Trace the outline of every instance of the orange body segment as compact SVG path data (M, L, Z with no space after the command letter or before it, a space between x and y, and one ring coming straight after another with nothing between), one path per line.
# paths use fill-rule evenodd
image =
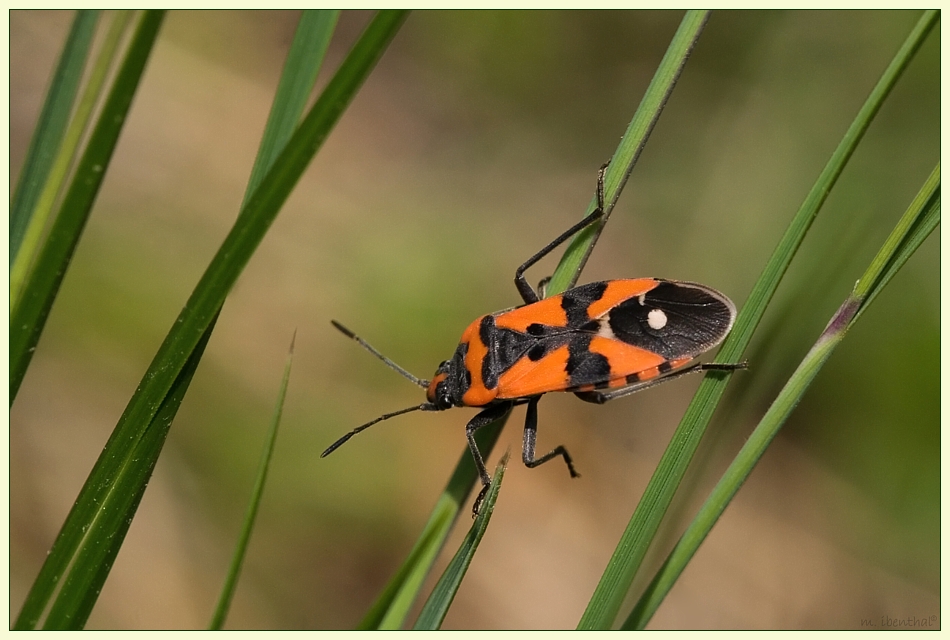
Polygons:
M644 372L652 368L656 368L667 360L661 356L654 353L619 341L597 336L592 339L589 348L591 352L598 353L607 357L610 364L610 381L623 380L629 375Z
M495 318L495 325L500 328L505 328L524 333L529 325L536 324L561 327L566 326L568 321L566 313L561 305L561 296L554 296L529 305L524 306L500 313Z
M565 345L552 351L536 362L525 357L520 359L509 369L500 376L497 397L501 399L509 399L529 396L555 390L562 390L568 386L569 380L567 369L569 354L569 346Z

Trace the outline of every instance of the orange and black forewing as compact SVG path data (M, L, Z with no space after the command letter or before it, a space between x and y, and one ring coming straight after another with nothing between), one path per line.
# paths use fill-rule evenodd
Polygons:
M533 304L483 317L479 322L477 358L466 361L469 367L478 367L478 382L498 400L526 397L554 391L582 391L623 387L670 373L722 341L732 325L736 309L725 296L707 287L692 283L646 278L589 283Z

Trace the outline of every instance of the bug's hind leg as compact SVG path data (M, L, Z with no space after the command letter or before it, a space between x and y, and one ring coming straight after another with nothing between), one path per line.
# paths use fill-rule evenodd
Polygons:
M598 174L597 193L597 208L531 257L515 271L515 284L521 296L526 304L537 303L544 294L542 290L540 295L532 289L524 276L524 272L576 233L604 217L604 176L609 163L605 163L601 168Z
M564 447L560 445L553 450L539 458L535 458L537 422L537 406L540 396L532 398L528 403L524 430L523 451L523 463L530 468L534 468L558 456L562 456L567 466L572 478L581 477L574 468L572 458Z
M505 416L514 405L509 402L505 402L487 407L471 419L466 426L466 437L482 484L482 488L473 505L473 517L477 516L482 502L486 496L491 483L491 478L488 472L483 458L477 446L474 435L477 430L488 425Z

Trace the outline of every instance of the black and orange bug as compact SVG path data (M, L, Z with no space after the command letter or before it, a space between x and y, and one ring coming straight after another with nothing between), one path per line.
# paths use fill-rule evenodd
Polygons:
M473 407L483 409L466 424L466 437L483 485L472 508L475 516L492 480L474 438L475 432L508 414L515 406L527 404L523 444L523 463L531 469L561 455L572 477L579 476L564 445L536 458L537 403L543 394L558 391L575 393L581 400L601 404L692 372L706 370L730 371L747 366L743 363L727 364L689 363L695 358L720 343L730 331L737 311L726 295L703 285L688 282L649 278L595 282L574 287L558 295L543 299L526 281L524 272L576 233L604 217L604 165L598 174L596 209L526 261L515 271L515 284L525 304L476 318L466 329L452 358L440 364L431 382L413 376L335 320L333 325L409 380L426 390L427 402L381 416L347 433L324 451L321 457L329 455L352 437L378 422L412 411L440 411L455 407Z

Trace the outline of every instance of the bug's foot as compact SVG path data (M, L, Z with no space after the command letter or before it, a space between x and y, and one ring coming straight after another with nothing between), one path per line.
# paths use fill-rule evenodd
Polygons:
M472 508L472 519L476 518L479 514L480 509L481 505L484 500L491 485L489 484L485 484L477 496Z

